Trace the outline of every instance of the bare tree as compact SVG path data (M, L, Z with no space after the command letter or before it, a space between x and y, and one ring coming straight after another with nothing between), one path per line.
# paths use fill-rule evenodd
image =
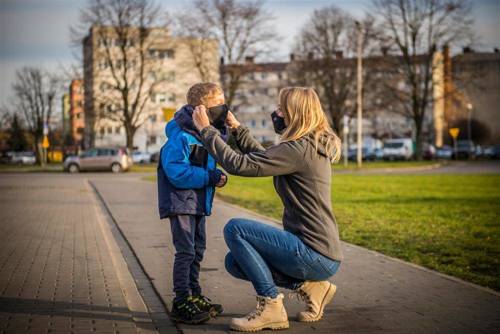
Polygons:
M239 88L243 82L245 71L244 66L230 66L244 63L246 56L258 57L268 53L272 48L271 43L275 41L277 36L274 29L270 24L273 18L263 7L263 2L259 0L253 1L239 0L194 0L190 9L180 17L179 25L181 34L204 38L216 39L219 43L221 54L221 79L226 96L226 104L231 105ZM206 63L203 59L203 44L198 44L190 51L201 75L207 74Z
M175 26L175 34L179 36L182 42L187 47L190 57L184 61L186 66L193 66L198 72L200 79L204 82L213 81L217 81L217 77L219 73L219 64L213 62L211 53L207 52L215 43L218 52L218 41L213 33L212 28L207 22L199 18L200 14L189 9L176 15Z
M86 115L92 123L101 118L109 119L121 123L125 130L127 147L132 151L135 132L143 125L146 120L145 110L156 88L167 79L161 73L161 63L157 58L173 50L156 50L154 47L157 40L154 34L167 27L168 18L162 14L159 6L148 0L89 0L88 6L81 11L79 25L73 28L73 34L78 43L89 43L94 50L92 63L99 62L101 66L108 74L101 84L108 93L99 95L88 105L86 100Z
M433 103L432 84L432 76L434 69L433 61L437 49L443 46L467 40L470 36L470 29L473 22L470 15L471 7L469 0L373 0L374 9L380 18L385 37L385 42L399 52L401 57L390 59L394 76L402 80L390 80L386 82L389 93L400 106L394 110L413 119L415 134L417 159L422 159L423 133L423 125L426 118L426 111Z
M292 84L308 85L313 86L318 90L322 103L331 119L332 125L337 132L341 130L341 120L344 115L351 115L356 109L354 98L356 86L356 63L354 57L356 48L357 32L355 28L354 18L346 12L332 5L314 11L309 20L298 35L294 52L295 60L290 68L291 75L290 79ZM363 48L366 54L371 54L373 50L373 43L376 29L373 17L367 16L363 21L362 32L365 36Z
M42 162L41 148L44 126L48 126L49 122L54 111L54 105L59 85L57 77L35 67L24 67L16 72L15 80L12 86L14 93L12 104L13 113L18 113L23 119L28 131L32 135L38 163Z

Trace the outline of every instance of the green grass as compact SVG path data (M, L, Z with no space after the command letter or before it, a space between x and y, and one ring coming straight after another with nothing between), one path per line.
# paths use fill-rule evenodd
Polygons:
M500 175L338 175L334 175L332 187L332 200L342 239L346 241L485 286L500 291ZM273 188L272 178L247 178L231 176L226 187L218 190L218 195L225 200L274 218L281 219L282 205Z
M435 161L363 161L361 169L371 169L402 168L423 167L437 165L442 163ZM357 166L356 162L349 161L347 166L345 166L343 160L337 164L333 165L334 170L361 170Z

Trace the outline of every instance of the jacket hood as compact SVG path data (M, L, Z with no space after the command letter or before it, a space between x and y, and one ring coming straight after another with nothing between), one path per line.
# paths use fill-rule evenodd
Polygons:
M327 135L323 134L319 139L318 144L316 148L317 153L328 158L331 161L333 161L334 153L336 153L332 150L333 151L328 151L326 150L326 146L328 139ZM315 144L314 135L311 134L307 136L308 141L314 146Z
M192 135L199 140L202 140L196 128L192 119L192 115L194 110L193 106L189 105L185 105L179 109L174 115L174 119L180 129Z
M192 135L201 142L201 137L193 122L192 117L194 109L193 105L185 105L177 111L174 115L174 121L180 129ZM229 134L227 127L223 129L218 129L220 133L223 140L227 142ZM167 124L166 130L166 134L168 138L169 125Z

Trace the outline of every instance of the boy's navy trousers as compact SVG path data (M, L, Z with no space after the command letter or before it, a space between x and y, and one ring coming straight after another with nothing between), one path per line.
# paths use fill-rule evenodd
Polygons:
M206 246L205 216L199 215L178 215L169 217L171 226L172 238L176 251L173 269L173 281L174 291L176 295L175 300L180 300L190 295L201 295L201 288L199 284L199 280L200 264L202 260Z

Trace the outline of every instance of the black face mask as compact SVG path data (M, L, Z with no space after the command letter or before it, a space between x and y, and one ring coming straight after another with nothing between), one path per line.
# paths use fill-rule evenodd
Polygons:
M275 110L271 115L272 120L273 124L274 130L277 134L282 134L286 128L288 126L286 126L284 117L279 116Z
M220 129L224 129L225 127L225 123L228 113L229 109L227 105L226 104L222 104L222 105L215 106L208 109L208 115L210 122L215 128Z

